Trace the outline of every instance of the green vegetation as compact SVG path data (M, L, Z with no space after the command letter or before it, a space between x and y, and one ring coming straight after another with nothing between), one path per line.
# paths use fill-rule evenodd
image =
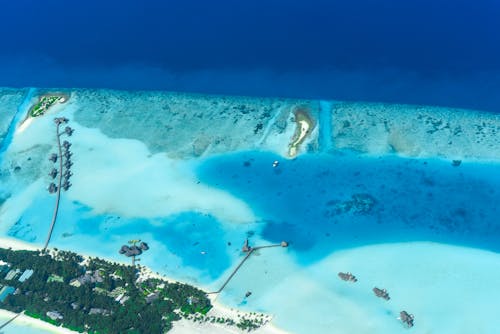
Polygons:
M46 253L33 251L16 251L0 248L0 260L8 263L11 269L18 269L22 272L27 269L34 269L33 276L21 283L17 278L5 280L5 272L0 273L0 284L15 287L17 291L6 298L0 307L15 312L25 311L27 315L80 332L95 333L164 333L172 327L172 322L181 318L202 317L211 309L212 305L204 292L192 286L180 283L172 283L156 278L141 279L137 268L94 258L85 261L82 257L72 252L58 251L51 255Z
M30 111L30 116L35 117L41 116L53 105L57 102L62 100L63 102L66 98L64 96L60 95L44 95L46 96L42 96L39 100L38 103L33 106Z

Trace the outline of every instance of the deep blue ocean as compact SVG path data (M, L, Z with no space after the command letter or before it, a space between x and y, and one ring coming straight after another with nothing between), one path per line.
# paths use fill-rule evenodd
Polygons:
M229 94L379 101L451 106L480 109L496 112L500 110L500 4L496 1L437 0L403 1L394 0L312 1L289 0L215 1L193 0L178 1L150 0L89 0L84 2L16 0L3 2L0 14L0 86L77 87L93 87L127 89L159 89Z

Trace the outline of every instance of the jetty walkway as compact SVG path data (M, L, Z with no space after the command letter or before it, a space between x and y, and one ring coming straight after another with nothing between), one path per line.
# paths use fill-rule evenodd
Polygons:
M11 318L4 323L0 325L0 330L7 326L9 324L22 314L25 312L23 311L22 311Z
M276 244L254 247L249 247L248 244L248 240L246 240L245 244L242 249L242 251L246 253L246 255L237 266L231 273L227 279L224 282L220 288L216 291L210 292L206 294L217 294L221 292L235 275L238 271L248 259L254 251L266 248L281 247L288 247L288 243L284 241L283 240L280 244Z
M73 131L71 128L67 127L65 128L65 132L61 133L60 130L60 126L68 122L68 118L60 117L54 119L56 126L56 134L58 149L58 154L57 158L59 162L58 183L56 193L56 201L54 209L52 221L51 223L43 250L44 251L46 250L50 241L57 218L60 200L62 183L63 171L63 155L61 141L60 136L65 133L70 136ZM64 186L66 190L70 186ZM67 158L67 164L69 158ZM68 148L65 146L67 150ZM69 164L67 167L69 168ZM65 153L68 154L68 152Z

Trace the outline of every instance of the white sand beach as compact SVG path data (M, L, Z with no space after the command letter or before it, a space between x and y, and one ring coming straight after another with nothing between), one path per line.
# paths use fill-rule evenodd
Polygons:
M38 250L42 248L43 247L37 247L36 245L16 239L3 236L0 236L0 248L11 248L14 250Z
M173 329L168 333L177 334L237 334L250 333L247 331L241 330L236 327L232 327L220 324L207 322L201 323L197 323L184 319L174 323ZM229 318L237 320L239 316L245 315L248 318L256 318L258 315L245 312L227 307L216 301L213 294L211 298L213 307L207 315L217 317ZM284 331L273 325L271 321L263 326L250 332L256 334L287 334L288 332ZM271 319L270 315L265 317Z
M186 320L179 320L181 321L175 322L173 328L167 333L176 334L241 334L245 333L260 334L283 334L288 333L275 327L271 324L268 324L256 330L251 332L240 330L235 327L231 327L218 324L206 323L194 323L190 321Z
M3 329L2 328L2 333L9 334L19 333L26 334L47 334L51 333L56 334L73 334L77 332L61 327L53 325L49 323L21 314L21 315ZM17 314L6 310L0 309L0 323L9 320Z

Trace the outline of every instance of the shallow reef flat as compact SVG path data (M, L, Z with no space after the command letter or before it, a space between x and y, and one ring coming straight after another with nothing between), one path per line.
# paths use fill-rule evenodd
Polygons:
M22 102L28 90L26 89L0 88L0 149L3 148L3 141L6 135L18 109Z
M295 129L295 123L290 119L295 106L305 105L310 112L315 112L317 102L302 100L213 96L192 94L156 92L131 92L96 90L76 90L70 99L78 106L74 115L74 120L83 126L98 127L106 135L112 138L127 138L140 140L146 144L152 153L165 152L172 158L187 158L247 149L257 148L274 151L278 150L287 151L276 145L279 137L289 138Z
M128 240L142 239L151 247L139 263L170 277L216 291L244 256L240 248L247 237L252 246L290 242L290 248L260 249L253 254L218 298L228 306L273 314L273 323L293 333L347 333L400 333L404 328L396 318L403 308L417 316L413 333L458 333L460 325L467 333L481 330L490 334L496 324L490 321L500 299L487 291L500 291L493 267L500 267L498 254L500 183L500 114L434 107L307 100L213 96L163 92L135 92L81 89L61 91L70 97L64 103L52 105L42 116L28 117L29 108L42 95L62 92L58 90L27 89L15 90L0 90L0 112L6 123L0 155L0 234L41 246L45 240L56 198L46 190L53 180L48 172L56 166L47 158L58 149L54 117L66 117L75 134L62 140L71 141L71 188L61 196L59 215L49 245L118 261L128 261L118 251ZM358 282L350 285L336 277L339 271L351 271L358 276ZM391 301L378 300L371 291L374 285L388 289ZM468 305L458 301L459 297L469 300Z
M452 108L376 103L358 103L352 102L221 96L153 91L128 91L75 89L63 91L71 96L64 110L72 110L75 121L83 126L100 129L104 135L113 138L135 139L144 143L152 153L165 152L172 158L191 158L235 151L254 149L267 150L287 157L296 130L295 115L296 110L304 110L317 125L310 130L297 153L345 149L368 154L394 154L413 157L441 157L447 159L469 159L500 160L500 114ZM3 89L0 93L0 134L5 133L27 90ZM322 138L324 142L322 146L320 137L326 133L329 138ZM50 91L39 90L39 95Z
M333 104L332 110L333 146L338 149L350 149L360 152L374 154L396 154L413 157L441 157L447 159L471 159L500 160L500 114L496 113L439 107L372 103L352 103L341 102Z

